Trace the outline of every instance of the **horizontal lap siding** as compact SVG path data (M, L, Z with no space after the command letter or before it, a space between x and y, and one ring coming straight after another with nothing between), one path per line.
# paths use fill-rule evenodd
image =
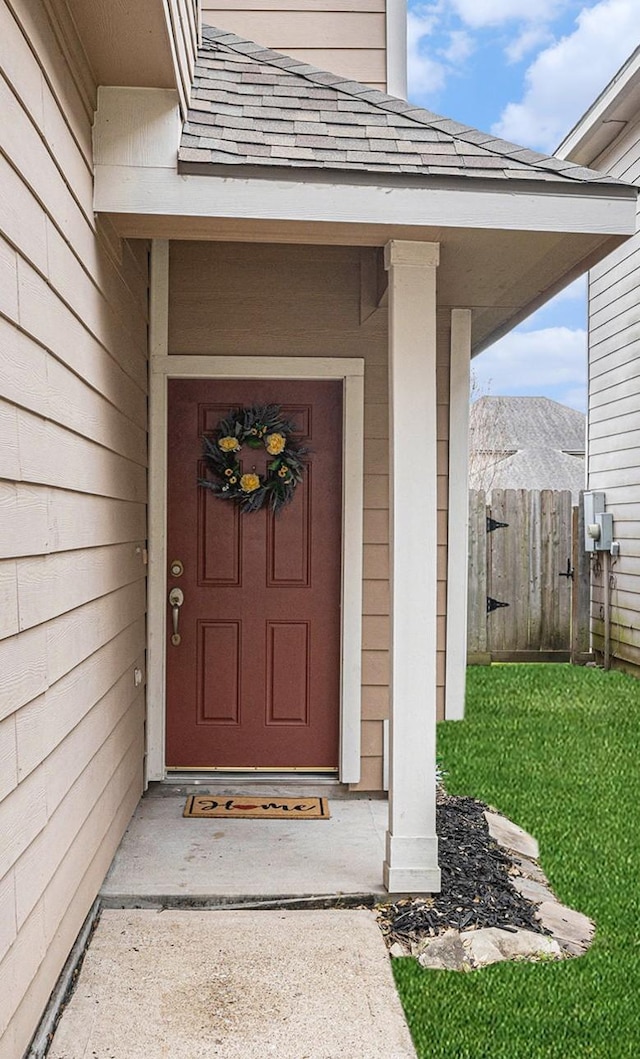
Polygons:
M142 789L144 689L134 687L134 668L144 669L145 631L146 443L146 250L120 243L106 225L96 225L92 208L91 131L93 100L64 58L40 0L0 1L0 351L0 860L0 980L9 985L0 994L0 1059L22 1056Z
M204 0L202 7L203 24L228 30L311 64L384 90L386 85L386 29L385 0Z
M591 271L589 278L589 411L588 475L589 488L606 493L607 510L614 515L614 537L620 541L620 555L611 562L611 651L616 663L633 669L640 665L640 553L638 545L638 531L640 524L640 237L636 235ZM626 181L640 183L640 125L636 123L623 134L597 163L598 168ZM596 651L604 648L604 593L602 563L594 566L592 600L592 624Z
M359 788L373 790L382 788L382 723L389 711L389 536L387 312L380 309L361 322L361 281L373 271L366 260L376 251L337 247L196 243L171 244L170 273L169 349L171 354L343 357L363 357L365 366L363 653L362 664L362 778ZM446 457L448 382L448 332L439 337L438 371L439 375L438 413L440 474L438 480L439 532L445 540L447 494ZM444 689L444 619L446 600L446 546L439 544L439 710L442 717Z

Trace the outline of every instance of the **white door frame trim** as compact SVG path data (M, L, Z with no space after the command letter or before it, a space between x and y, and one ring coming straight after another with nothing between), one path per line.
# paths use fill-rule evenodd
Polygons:
M162 780L165 776L165 672L167 564L166 545L167 505L167 395L169 378L237 378L330 379L343 380L343 511L342 556L340 782L353 784L360 781L363 519L364 360L360 358L168 355L168 243L154 240L152 250L150 314L150 447L149 516L148 630L147 731L147 780Z

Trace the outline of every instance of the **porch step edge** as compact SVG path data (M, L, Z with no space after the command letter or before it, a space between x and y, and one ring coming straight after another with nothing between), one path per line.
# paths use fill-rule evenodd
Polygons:
M100 898L100 907L106 909L144 909L161 911L166 909L205 910L268 910L289 909L293 910L312 909L347 909L365 907L370 908L385 901L388 895L381 887L380 891L306 895L179 895L102 894Z

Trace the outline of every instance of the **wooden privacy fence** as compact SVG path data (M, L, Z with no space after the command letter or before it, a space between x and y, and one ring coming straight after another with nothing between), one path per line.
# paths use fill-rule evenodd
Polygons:
M470 490L469 545L468 651L469 662L504 661L584 661L586 624L588 620L588 565L581 546L578 507L573 508L570 491L493 490L488 503L486 494L479 490Z

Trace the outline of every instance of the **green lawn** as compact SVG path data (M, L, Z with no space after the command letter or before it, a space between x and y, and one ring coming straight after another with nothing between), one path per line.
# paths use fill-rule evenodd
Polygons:
M539 839L541 863L559 900L589 915L596 923L596 939L585 957L547 964L501 964L468 973L423 970L412 958L393 960L394 974L420 1059L553 1059L637 1059L640 1044L640 681L622 674L562 665L496 665L468 670L466 721L439 725L439 756L448 774L446 783L449 793L471 795L489 803Z

